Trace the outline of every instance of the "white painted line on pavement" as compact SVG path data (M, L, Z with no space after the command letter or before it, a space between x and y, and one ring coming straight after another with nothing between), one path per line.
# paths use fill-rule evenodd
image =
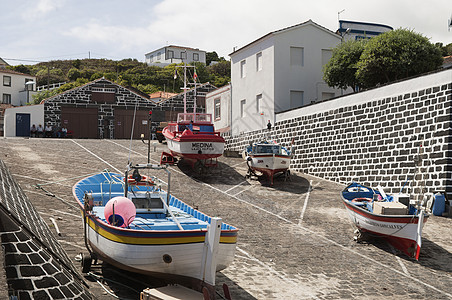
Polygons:
M300 225L303 221L304 214L306 210L308 201L309 199L310 193L312 189L312 184L313 180L310 180L304 203L300 216L298 225Z
M89 150L85 147L80 144L72 139L70 140L73 142L89 153L91 154L106 164L119 173L121 173L121 171L103 159Z
M397 256L397 253L395 249L392 245L388 243L388 244L390 247L392 252L396 258L396 259L404 273L409 276L411 276L406 267L401 260L399 256Z
M230 188L223 192L227 193L232 190L241 185L244 183L248 182L246 181L244 181Z

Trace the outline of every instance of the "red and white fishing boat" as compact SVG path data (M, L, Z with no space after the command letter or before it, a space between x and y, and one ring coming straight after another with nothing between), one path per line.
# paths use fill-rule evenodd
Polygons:
M173 163L177 160L174 157L182 158L190 163L197 173L202 173L207 166L215 166L217 162L216 158L223 154L225 141L219 132L215 132L211 114L196 112L196 79L197 81L196 69L194 69L193 80L194 78L194 92L195 96L193 113L187 113L186 103L187 101L186 95L187 87L187 68L196 68L193 66L189 66L185 65L181 66L184 70L184 113L179 113L176 122L169 122L167 126L161 131L166 140L170 153L162 152L161 164L169 163Z
M170 123L161 131L167 142L168 148L173 156L185 159L192 163L193 166L198 167L208 166L212 164L216 164L216 158L223 154L225 141L219 132L215 132L211 114L199 113L178 113L177 122Z
M247 162L249 169L246 178L256 175L256 171L265 175L269 180L271 185L273 185L273 179L275 174L280 173L287 177L290 175L289 167L292 156L291 150L289 150L279 144L272 142L262 141L264 142L254 143L246 148L242 155Z
M393 195L394 196L386 195L382 189L374 189L353 182L342 191L341 197L351 220L358 229L359 239L362 234L368 233L385 238L389 243L407 255L418 260L422 243L421 240L422 229L430 214L428 212L431 201L427 198L421 203L414 205L410 204L409 196Z

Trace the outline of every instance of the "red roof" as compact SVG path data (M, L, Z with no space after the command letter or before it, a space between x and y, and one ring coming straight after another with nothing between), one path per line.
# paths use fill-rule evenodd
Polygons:
M4 68L0 68L0 72L3 73L13 74L18 75L35 77L37 77L29 74L27 74L23 73Z

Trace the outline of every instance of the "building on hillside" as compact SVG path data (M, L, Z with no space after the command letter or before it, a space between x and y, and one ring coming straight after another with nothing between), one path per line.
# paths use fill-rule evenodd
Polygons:
M212 114L212 118L216 131L222 132L227 132L230 130L231 116L231 84L229 84L217 89L207 93L206 98L206 112Z
M332 55L332 49L341 42L341 36L310 20L309 20L303 23L271 32L231 53L231 82L232 86L231 107L231 128L233 136L248 131L264 128L268 122L274 123L275 113L299 107L341 95L342 90L329 87L323 80L322 67L328 62Z
M156 126L160 122L174 120L178 112L184 111L183 92L158 103L150 100L147 95L130 88L124 87L106 79L102 78L43 100L40 105L35 105L9 108L5 110L5 136L11 137L16 136L29 136L31 124L51 125L55 129L64 126L71 132L73 138L94 138L129 139L132 133L132 124L134 124L133 131L133 139L139 139L142 133L147 137L149 130L149 111L152 111L152 126ZM207 83L187 92L187 102L186 106L188 111L193 111L195 95L197 95L197 112L205 112L205 93L217 88Z
M188 47L184 47L171 45L170 46L166 46L145 54L145 62L149 65L155 65L163 67L174 63L178 64L183 62L186 63L200 62L206 64L206 51L201 50Z
M336 32L343 37L343 41L365 39L369 39L378 35L385 32L393 30L391 26L381 24L371 23L352 21L339 20L339 28Z
M32 97L35 93L36 85L36 77L31 75L18 72L4 68L0 68L0 77L2 81L0 84L1 103L6 104L10 104L14 106L21 106L26 104L32 101Z
M74 138L130 138L132 130L133 116L136 114L133 138L139 138L141 133L147 134L149 110L162 110L162 108L157 108L155 104L145 97L131 90L103 78L102 78L43 100L39 106L43 113L43 126L48 124L55 128L65 126ZM26 107L14 109L7 109L5 116L5 136L16 136L23 131L29 130L31 124L35 124L34 120L39 120L39 112L25 111ZM25 115L30 114L30 124L20 124L23 128L18 128L16 119L19 114Z

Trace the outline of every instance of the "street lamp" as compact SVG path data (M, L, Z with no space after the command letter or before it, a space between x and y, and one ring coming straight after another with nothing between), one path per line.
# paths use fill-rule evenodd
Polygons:
M347 28L343 34L341 34L341 43L342 43L345 36L351 32L351 28Z

